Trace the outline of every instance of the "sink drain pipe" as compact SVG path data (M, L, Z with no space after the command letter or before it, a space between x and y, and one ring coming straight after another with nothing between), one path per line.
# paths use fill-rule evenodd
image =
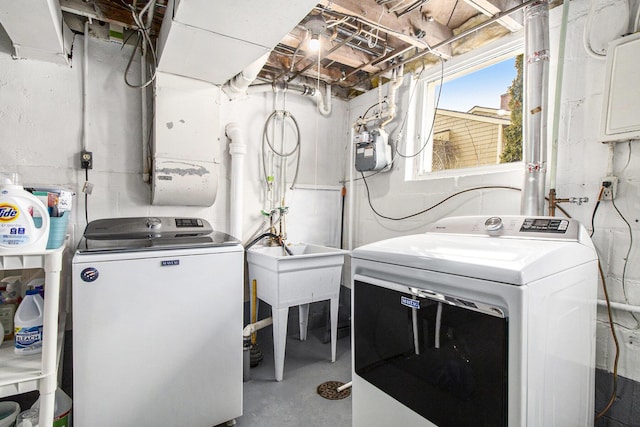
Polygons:
M250 351L252 343L251 340L251 335L257 331L273 323L273 317L269 317L250 324L246 326L243 330L243 382L246 382L250 380Z

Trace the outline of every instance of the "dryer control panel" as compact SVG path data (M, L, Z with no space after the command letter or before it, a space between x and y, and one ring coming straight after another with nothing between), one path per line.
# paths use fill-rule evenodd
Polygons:
M533 239L550 239L578 241L580 227L580 223L573 219L550 217L502 216L471 216L469 217L457 217L445 218L434 223L428 228L427 233L435 233L469 235L508 238Z

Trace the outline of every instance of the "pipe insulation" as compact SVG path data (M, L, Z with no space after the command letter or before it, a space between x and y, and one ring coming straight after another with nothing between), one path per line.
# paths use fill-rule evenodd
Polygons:
M240 240L242 239L243 201L244 159L247 151L247 147L243 133L238 124L234 122L229 122L225 128L225 134L230 139L229 150L232 159L231 164L230 203L230 234Z
M545 189L545 180L547 164L547 134L549 59L549 6L547 0L540 0L527 7L525 11L525 37L524 72L525 88L523 104L523 157L525 172L521 203L521 214L535 216L544 215Z

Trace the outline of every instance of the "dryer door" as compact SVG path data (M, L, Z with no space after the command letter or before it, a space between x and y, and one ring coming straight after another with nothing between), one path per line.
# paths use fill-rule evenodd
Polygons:
M355 373L385 393L436 425L443 426L507 426L507 344L508 322L503 310L486 304L426 290L359 276L355 281L353 290L354 364Z

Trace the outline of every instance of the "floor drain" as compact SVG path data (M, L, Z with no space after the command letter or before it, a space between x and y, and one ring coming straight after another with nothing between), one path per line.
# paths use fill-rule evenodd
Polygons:
M350 387L340 392L336 389L345 384L345 383L337 381L328 381L321 384L317 387L317 391L319 395L326 399L333 400L338 400L343 399L351 395L351 389Z

